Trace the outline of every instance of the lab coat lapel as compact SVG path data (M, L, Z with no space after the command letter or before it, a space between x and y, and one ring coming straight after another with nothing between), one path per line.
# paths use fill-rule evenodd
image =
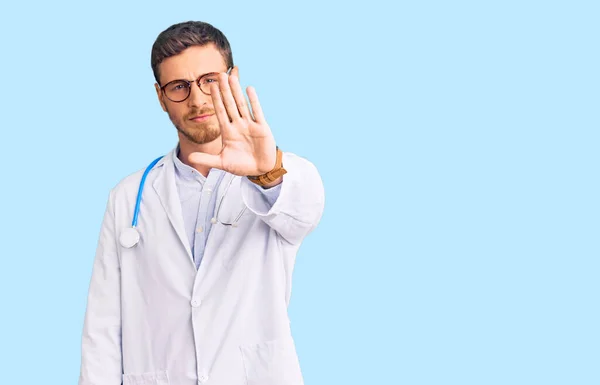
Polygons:
M161 172L154 181L153 186L160 199L162 205L168 217L180 240L183 244L188 255L188 258L195 270L195 265L185 230L181 206L176 184L175 179L173 156L173 151L163 157L163 164Z

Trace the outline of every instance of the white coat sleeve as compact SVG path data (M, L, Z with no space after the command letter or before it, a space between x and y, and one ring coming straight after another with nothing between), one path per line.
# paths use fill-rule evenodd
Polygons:
M82 352L79 385L120 385L122 381L121 319L120 272L120 265L117 251L115 230L114 193L111 191L101 227L99 239L93 266L87 301L87 305L82 336Z
M309 161L292 153L284 152L282 162L287 172L283 177L279 194L274 204L270 206L263 193L257 190L251 181L246 178L242 178L241 192L245 205L290 244L299 244L316 227L320 220L324 209L324 189L321 177L315 166Z

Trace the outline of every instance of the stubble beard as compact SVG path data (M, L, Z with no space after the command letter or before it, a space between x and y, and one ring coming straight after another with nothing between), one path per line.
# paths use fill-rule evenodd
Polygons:
M203 144L211 142L218 138L220 135L220 129L218 123L213 121L215 117L213 116L209 118L209 121L200 123L192 123L187 128L185 124L176 120L169 114L170 119L179 133L189 141L195 144Z

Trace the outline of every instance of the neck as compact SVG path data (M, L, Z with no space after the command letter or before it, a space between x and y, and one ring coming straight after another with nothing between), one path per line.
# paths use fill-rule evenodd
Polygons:
M219 154L222 149L222 142L221 135L211 142L200 144L198 144L191 142L186 138L179 135L179 145L180 149L178 157L183 163L195 169L206 177L212 167L191 164L188 160L189 155L194 152L200 152L215 155Z

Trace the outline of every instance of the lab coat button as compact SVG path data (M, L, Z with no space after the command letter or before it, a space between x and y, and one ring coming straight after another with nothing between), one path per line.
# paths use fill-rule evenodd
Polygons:
M207 381L208 380L208 376L206 375L201 375L199 378L198 383L201 384Z
M192 300L191 302L191 306L194 307L199 307L201 303L201 301L199 300Z

